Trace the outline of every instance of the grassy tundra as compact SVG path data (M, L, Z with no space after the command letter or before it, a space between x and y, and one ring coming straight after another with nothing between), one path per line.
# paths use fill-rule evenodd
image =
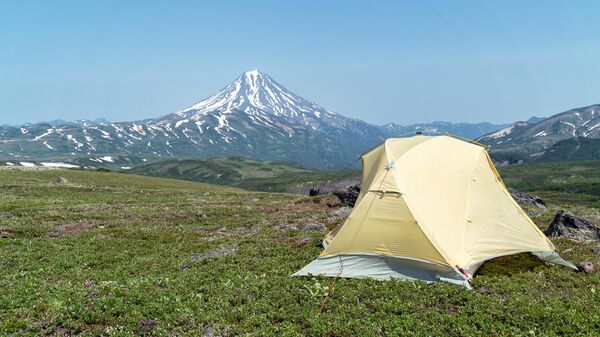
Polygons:
M486 263L475 278L473 292L453 285L415 282L339 279L321 317L315 315L333 278L297 278L289 275L316 257L321 249L313 245L324 235L322 231L303 232L294 227L311 221L332 227L343 221L323 196L313 198L282 194L251 192L213 185L116 173L70 170L0 169L0 335L17 336L61 335L120 336L144 335L167 336L221 335L308 336L485 336L600 335L600 274L581 274L556 266L547 266L525 255L503 258ZM597 196L585 194L583 204L563 190L552 189L546 193L549 209L526 209L538 225L544 229L557 209L567 209L598 224L600 219ZM597 264L600 246L560 239L554 241L567 258L575 262L586 260ZM518 183L518 177L507 182Z

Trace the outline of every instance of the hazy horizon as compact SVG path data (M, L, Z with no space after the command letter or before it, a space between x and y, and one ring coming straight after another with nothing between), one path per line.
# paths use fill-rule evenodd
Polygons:
M59 119L69 120L105 118L112 121L138 120L166 115L206 98L232 81L243 72L255 68L267 73L291 91L337 113L376 124L395 123L404 125L432 121L509 123L534 116L545 117L570 109L600 102L597 80L600 76L600 29L594 22L600 3L592 2L544 1L487 3L428 1L414 3L382 2L375 5L350 1L286 3L261 1L247 2L193 3L184 1L162 2L40 2L17 2L0 4L0 124L18 124Z

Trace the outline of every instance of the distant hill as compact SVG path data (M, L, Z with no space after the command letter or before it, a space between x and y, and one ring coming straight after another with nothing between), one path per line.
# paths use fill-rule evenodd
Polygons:
M556 202L574 203L583 205L585 204L594 207L600 207L600 160L593 161L577 161L561 162L539 163L518 165L514 165L507 167L499 167L499 171L506 185L519 191L541 193L542 197L552 199Z
M207 159L185 159L161 161L138 166L126 172L149 176L174 178L192 181L237 187L251 190L277 192L291 192L302 187L319 185L358 175L359 171L322 171L305 169L281 163L258 161L236 157L223 157Z
M486 134L509 126L511 124L494 124L485 122L477 123L452 123L440 121L429 123L421 123L404 126L392 123L381 126L386 131L386 135L390 137L402 135L411 135L418 131L425 132L430 132L437 133L446 132L471 139L477 138L484 134Z
M559 141L546 150L535 155L534 161L539 162L577 161L580 160L600 160L600 138L591 138L577 137L575 138L571 138Z
M574 109L554 115L540 121L534 119L535 123L527 122L518 122L500 130L479 137L477 141L490 146L489 150L493 158L497 161L505 161L512 163L523 161L527 162L545 160L557 161L557 155L564 153L563 145L568 148L569 144L582 143L582 141L575 140L564 144L553 150L554 155L549 154L549 149L560 141L571 139L600 139L600 104L588 106ZM579 151L577 158L586 159L594 159L590 151ZM588 146L593 143L586 142L584 146ZM566 158L562 160L571 160Z

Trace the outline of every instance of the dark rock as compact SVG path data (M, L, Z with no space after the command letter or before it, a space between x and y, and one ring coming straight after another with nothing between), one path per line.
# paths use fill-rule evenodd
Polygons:
M360 186L358 185L351 185L353 186L349 186L346 190L333 192L333 194L339 198L342 204L344 204L353 207L359 194L360 194Z
M140 324L141 329L148 332L153 330L157 324L157 321L155 320L140 320L139 324Z
M580 262L577 267L579 271L587 273L592 273L596 270L595 269L594 265L590 262L584 261L585 262Z
M305 231L325 231L329 229L325 226L321 224L313 223L307 223L300 226L299 227L300 230Z
M311 196L332 194L338 197L343 204L353 206L360 191L361 179L360 175L355 177L349 178L341 180L331 183L322 185L314 186L307 192Z
M589 221L579 217L569 214L568 214L561 210L556 215L544 233L549 237L564 237L577 240L586 241L584 240L600 241L600 228L596 227Z
M522 192L513 189L509 189L509 191L511 195L516 202L520 204L526 204L535 206L541 208L546 208L546 203L544 200L537 196L532 196Z
M67 184L69 182L66 178L62 177L58 177L56 180L56 184Z

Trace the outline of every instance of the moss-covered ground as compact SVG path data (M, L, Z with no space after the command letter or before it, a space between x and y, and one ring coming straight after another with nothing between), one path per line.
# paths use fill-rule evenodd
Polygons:
M45 336L72 335L95 336L220 336L555 336L600 335L600 274L577 273L562 267L545 265L526 255L507 257L486 263L474 279L472 291L449 284L428 284L415 282L339 279L321 315L315 315L332 280L328 278L289 277L292 273L316 257L321 249L313 245L324 235L322 231L304 232L289 227L307 222L318 222L332 227L342 221L321 197L311 198L284 194L249 192L226 187L116 173L72 170L0 170L0 336ZM566 209L599 223L600 213L596 202L580 204L563 195L552 200L552 191L548 209L526 208L538 226L545 228L557 209ZM586 260L598 264L598 246L561 239L554 241L567 258L575 262ZM303 244L308 236L313 243ZM66 181L56 182L62 176Z

